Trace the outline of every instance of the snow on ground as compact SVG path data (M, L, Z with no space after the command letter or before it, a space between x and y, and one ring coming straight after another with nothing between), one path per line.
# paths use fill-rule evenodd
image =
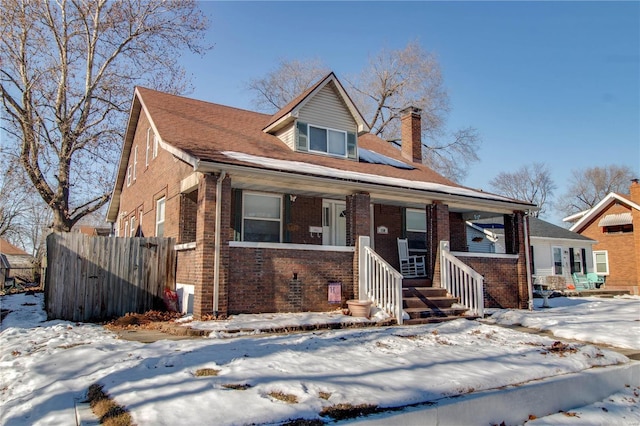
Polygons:
M640 349L640 296L623 296L614 298L605 298L589 297L581 298L565 297L549 298L550 308L541 308L542 299L534 299L535 308L533 312L524 310L498 310L486 321L510 325L516 324L531 328L550 331L554 336L600 344L605 344L621 348Z
M439 325L313 331L303 333L222 339L164 340L149 344L125 341L98 325L45 320L42 310L42 295L20 294L0 297L1 308L13 311L3 321L0 334L0 424L15 425L74 424L73 403L83 398L88 386L97 382L121 404L129 409L137 425L206 424L229 425L276 423L298 418L318 419L321 409L343 403L377 405L383 407L399 406L487 389L493 389L551 376L583 371L592 367L625 363L629 361L624 355L587 344L571 344L569 348L553 345L554 339L463 319ZM639 303L637 299L603 299L601 310L611 312L606 319L584 305L596 305L598 301L574 302L561 308L566 316L581 316L585 328L595 334L606 329L601 322L622 321L627 334L632 332L637 316L627 320L630 307L619 301ZM251 329L259 319L235 319L237 327ZM208 367L217 371L217 376L195 377L196 370ZM302 320L293 315L269 319L280 324ZM289 403L278 400L276 392L294 395L298 402ZM554 309L531 313L526 319L550 316ZM591 413L584 411L581 424L589 423ZM613 417L618 424L637 424L640 417L629 423ZM495 314L507 317L507 310Z

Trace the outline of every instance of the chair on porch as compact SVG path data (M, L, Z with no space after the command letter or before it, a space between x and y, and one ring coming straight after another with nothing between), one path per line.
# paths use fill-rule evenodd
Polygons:
M408 239L397 239L401 274L405 277L415 277L426 276L425 257L424 255L419 256L415 255L409 255L408 244Z

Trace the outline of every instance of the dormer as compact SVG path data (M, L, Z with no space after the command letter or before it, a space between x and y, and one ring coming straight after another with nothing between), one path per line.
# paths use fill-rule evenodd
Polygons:
M275 114L263 131L276 136L294 151L311 153L355 160L358 160L357 141L357 136L366 133L370 130L362 116L346 92L334 73L330 73Z

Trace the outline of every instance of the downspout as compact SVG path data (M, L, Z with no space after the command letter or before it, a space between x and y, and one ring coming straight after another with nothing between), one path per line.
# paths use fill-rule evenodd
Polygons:
M218 177L216 185L216 201L215 224L214 249L214 278L213 301L214 318L218 318L219 302L219 285L220 281L219 277L220 267L221 237L221 210L222 206L220 201L222 197L222 184L226 176L226 171L222 171Z
M522 217L524 218L523 229L524 227L525 247L525 256L526 268L528 291L528 298L529 296L528 304L528 308L531 312L533 309L533 293L531 277L530 262L530 252L529 254L530 247L528 231L528 215L526 214Z

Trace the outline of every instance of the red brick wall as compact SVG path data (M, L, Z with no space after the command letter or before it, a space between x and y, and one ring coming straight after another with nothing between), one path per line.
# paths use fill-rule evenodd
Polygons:
M602 228L598 226L598 222L605 216L609 214L616 214L629 212L631 210L626 206L621 204L613 203L601 213L601 214L593 219L580 234L599 242L593 246L593 251L605 250L608 252L609 268L609 274L606 278L606 287L625 286L638 286L637 278L640 253L635 247L634 234L638 232L635 228L640 228L640 226L634 222L634 232L630 233L604 233Z
M402 209L396 206L380 205L378 204L374 206L374 233L379 226L385 226L388 230L388 234L374 234L375 244L375 251L397 270L400 268L399 263L397 244L397 238L402 237Z
M195 249L188 250L183 250L177 251L176 268L176 282L183 284L195 284L197 274L195 260Z
M257 248L229 247L229 314L244 313L317 311L327 311L337 309L341 305L328 303L328 282L342 282L342 296L343 302L354 297L353 290L353 272L352 268L354 253L301 250L289 250ZM297 272L297 280L294 280L293 272Z
M132 215L136 214L136 223L139 227L139 211L143 210L142 235L148 237L155 236L156 214L156 203L158 199L166 196L164 236L179 239L180 181L193 172L193 168L166 151L159 147L157 156L154 160L150 151L149 166L145 167L145 157L147 134L147 130L150 126L145 114L141 112L134 139L128 164L133 167L135 146L138 146L138 155L136 179L128 187L125 179L120 199L120 208L119 213L127 213L117 219L124 218L128 221ZM119 219L115 226L119 228L119 235L124 237L124 221Z
M519 288L518 277L515 272L517 268L518 259L489 258L485 257L466 257L458 256L461 260L472 268L477 272L484 276L485 303L485 307L490 308L522 308L522 301L519 297Z
M450 238L450 251L468 251L467 240L466 227L466 223L463 218L461 213L457 213L449 212Z
M291 202L290 207L291 214L290 223L285 225L289 232L290 242L292 243L318 245L322 245L322 236L316 236L312 238L309 231L309 226L322 227L322 199L301 196L297 196L295 202Z

